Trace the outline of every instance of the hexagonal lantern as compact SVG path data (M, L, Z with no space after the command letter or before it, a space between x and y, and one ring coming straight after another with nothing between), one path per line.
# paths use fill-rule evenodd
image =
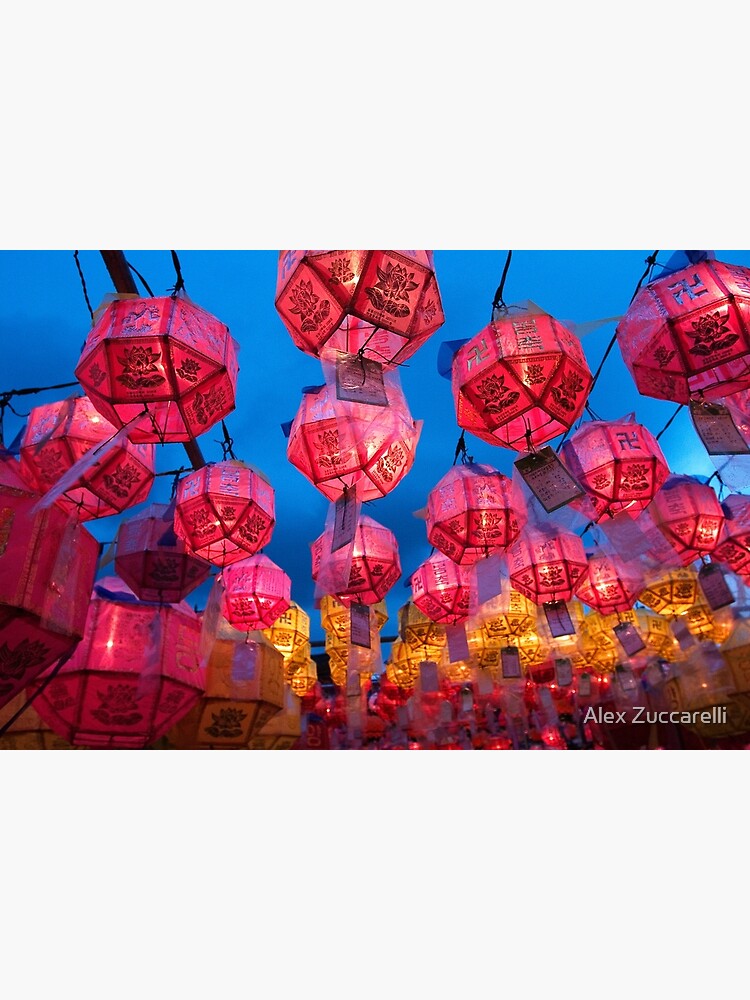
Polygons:
M248 749L253 750L289 750L293 748L300 738L302 730L301 705L301 698L289 687L285 685L284 694L284 704L282 710L265 723L256 735L251 738Z
M687 567L683 569L675 569L649 582L638 598L640 602L659 614L669 617L678 617L684 614L703 598L696 570Z
M313 581L319 582L321 571L341 579L347 576L347 583L333 595L343 604L348 606L353 602L369 605L378 604L402 574L397 541L392 531L366 515L359 515L351 551L345 546L332 553L333 529L326 529L312 544L311 549Z
M687 566L698 557L712 552L717 545L725 519L725 515L717 496L711 486L689 476L669 475L649 507L649 511L655 523Z
M508 550L507 561L511 587L538 605L550 602L570 600L585 579L588 572L588 564L583 543L580 537L572 532L561 530L546 530L527 524L519 538Z
M623 358L640 393L646 396L683 403L695 398L718 399L750 386L750 269L713 260L705 260L659 278L640 289L617 328L616 334Z
M222 594L222 614L233 627L239 630L261 630L272 625L289 606L291 599L291 580L287 573L269 558L260 552L252 556L227 566L221 573Z
M717 544L711 554L711 561L725 564L746 582L750 582L750 498L739 494L733 494L725 498L723 506L726 515Z
M86 396L80 396L31 408L21 443L21 464L24 476L43 493L52 489L85 456L117 434L117 428L101 415ZM135 444L127 438L102 449L100 456L91 464L81 463L80 475L74 477L55 502L84 521L119 513L146 500L153 483L155 471L155 450L153 444Z
M290 601L289 607L281 613L269 627L262 630L264 634L275 647L284 657L285 669L294 658L301 657L304 661L309 655L310 623L310 616L294 601Z
M441 479L428 495L426 524L428 541L455 562L464 565L469 565L496 552L502 552L517 538L527 519L526 509L522 492L514 481L489 465L469 462L453 466Z
M564 444L560 454L563 462L585 492L590 502L576 500L571 503L572 507L589 511L593 505L594 520L624 512L635 518L653 500L669 474L668 465L656 438L646 427L629 419L618 421L592 421L584 423Z
M275 525L275 496L273 488L265 476L256 469L240 461L228 459L217 463L211 463L183 477L178 484L175 501L174 530L193 552L215 565L222 567L255 554L269 542Z
M339 643L349 644L351 632L351 613L349 605L343 603L332 595L324 595L320 601L320 614L321 624L326 634ZM370 617L371 635L381 631L388 618L387 608L385 601L379 601L371 607Z
M466 621L469 615L472 580L472 576L469 568L456 563L440 552L435 552L423 562L411 576L412 603L433 621L449 625L455 625Z
M589 570L587 576L577 589L576 594L578 599L603 615L630 610L636 603L645 583L642 570L636 562L627 562L616 553L597 550L587 556Z
M142 512L120 523L116 537L115 570L140 600L149 602L178 603L208 578L212 567L208 561L194 554L174 532L174 506L170 504L151 504Z
M296 346L305 353L318 358L325 351L351 353L363 352L364 356L388 366L404 362L415 353L445 321L431 251L322 251L286 250L279 254L275 306Z
M237 355L239 346L223 323L183 295L179 296L116 300L106 307L88 334L75 374L96 409L117 428L134 421L128 435L133 441L164 442L188 441L203 433L234 410L238 368Z
M399 637L410 651L421 660L436 661L447 644L447 633L444 625L435 621L425 614L410 600L400 607L398 613Z
M452 387L458 425L486 442L519 451L529 451L568 430L582 413L593 380L579 340L567 327L536 306L527 311L507 314L489 324L458 349L452 362Z
M324 385L303 393L302 400L291 426L287 444L287 458L324 496L334 501L342 495L344 488L354 488L358 499L368 501L388 495L412 468L423 422L413 420L403 393L398 385L391 382L386 385L387 406L341 400L336 397L335 387Z
M290 672L287 678L288 685L292 692L301 698L313 692L318 684L317 666L314 660L310 656L303 661L300 661L295 664L294 670Z

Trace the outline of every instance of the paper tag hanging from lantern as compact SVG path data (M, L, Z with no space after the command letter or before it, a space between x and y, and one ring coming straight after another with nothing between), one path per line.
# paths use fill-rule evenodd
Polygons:
M685 621L680 617L671 622L671 629L682 651L686 651L696 644L696 640L690 632Z
M470 654L466 632L465 625L446 626L447 644L450 662L453 663L469 659Z
M520 678L522 674L518 647L510 646L501 649L501 660L502 674L503 678L508 679Z
M575 627L573 623L565 601L552 601L543 603L544 613L551 633L554 638L575 635Z
M422 661L420 664L420 688L422 693L436 693L439 689L437 664L431 661Z
M750 448L740 433L727 407L721 404L696 401L690 401L690 413L694 426L709 455L750 454Z
M366 648L371 648L370 609L368 605L352 603L350 607L350 639L352 644Z
M334 552L353 542L361 506L356 496L356 492L353 488L345 487L341 496L334 502L334 525L331 551Z
M476 586L476 603L480 606L502 593L503 567L503 558L498 554L494 554L486 558L478 560L473 566Z
M619 665L615 669L615 676L620 689L625 692L631 692L638 689L638 680L630 667Z
M573 679L572 664L571 660L566 657L555 659L555 669L556 683L561 687L565 687L571 684Z
M583 673L579 676L578 683L578 696L582 698L587 698L591 696L591 675Z
M560 459L551 447L548 446L523 458L517 460L514 464L526 484L548 513L552 513L574 500L584 496L584 492L565 467Z
M384 407L388 406L382 365L375 361L359 355L350 355L337 359L335 368L336 374L336 395L339 400L364 403Z
M735 602L735 598L727 583L723 572L720 566L714 563L710 563L701 567L698 573L699 583L709 605L712 610L717 610Z
M632 623L626 622L622 622L613 627L613 631L625 652L630 656L634 655L646 648L645 644L641 636Z

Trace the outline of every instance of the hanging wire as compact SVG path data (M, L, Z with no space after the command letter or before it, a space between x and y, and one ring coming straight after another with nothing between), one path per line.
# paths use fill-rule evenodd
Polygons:
M465 430L462 430L455 449L453 464L455 466L456 462L460 459L463 464L470 464L474 461L473 456L468 455L465 439Z
M57 675L68 660L71 658L77 647L77 642L69 651L59 658L48 674L44 677L39 686L31 695L29 695L24 703L0 729L0 736L4 735L10 728L31 705L36 698L40 695Z
M223 440L219 441L217 439L216 443L219 443L223 450L222 460L226 460L230 458L236 461L237 457L233 450L234 439L230 437L225 421L222 419L221 424L223 432Z
M78 272L82 287L83 293L87 307L91 317L92 325L94 324L94 314L91 303L88 296L87 288L81 265L79 259L79 250L74 250L74 259Z
M138 278L141 282L145 289L149 297L154 297L154 294L145 279L140 273L129 261L125 260L125 262L128 267Z
M512 257L512 250L509 250L507 255L502 274L500 283L496 290L492 304L491 322L494 320L496 311L507 312L507 306L503 297L504 288L507 277L510 264Z
M175 251L170 250L173 265L176 273L176 280L174 285L169 289L172 298L176 298L178 293L185 288L185 285L181 270L179 259Z
M672 423L681 410L684 408L685 404L681 403L677 407L663 428L655 435L655 439L659 440L660 438L669 427Z

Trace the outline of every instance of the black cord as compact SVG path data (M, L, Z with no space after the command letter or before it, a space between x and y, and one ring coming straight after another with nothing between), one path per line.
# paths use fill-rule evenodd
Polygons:
M503 298L503 293L506 280L512 256L512 250L508 250L506 259L499 286L496 290L492 305L491 322L494 318L497 309L508 311Z
M77 647L78 643L76 642L67 653L66 653L58 660L33 693L29 695L26 701L0 729L0 736L6 733L9 729L26 710L30 707L33 702L45 689L51 681L55 678L67 661L71 658Z
M684 408L685 404L679 404L676 409L663 428L656 434L655 438L657 441L668 428L674 420L680 411Z
M226 460L230 458L236 461L237 458L233 450L234 439L230 437L225 421L222 419L221 424L224 437L222 441L216 441L221 445L223 452L222 460Z
M82 287L83 293L87 307L91 317L92 325L94 324L94 313L88 296L86 283L79 260L79 250L74 250L74 258L78 272Z
M175 250L170 251L174 268L176 273L176 278L175 285L170 288L172 298L175 298L179 292L185 288L185 286L178 257Z
M138 277L145 289L149 297L155 297L153 292L144 278L140 273L130 262L126 260L125 262L130 270Z

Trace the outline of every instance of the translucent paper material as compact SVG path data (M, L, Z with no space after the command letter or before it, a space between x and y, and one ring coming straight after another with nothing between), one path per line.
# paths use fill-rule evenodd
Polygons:
M390 530L366 515L361 515L358 522L352 547L346 585L332 593L325 585L326 579L341 579L341 566L346 566L348 555L347 549L331 550L333 532L329 528L311 544L312 578L316 583L319 597L329 593L347 606L353 602L372 605L382 600L401 575L401 567L396 537Z
M81 396L33 408L30 412L21 443L21 464L25 478L36 486L41 494L51 490L67 475L68 481L65 490L56 500L58 506L74 514L82 521L113 515L142 502L147 498L154 480L155 466L155 453L153 444L134 444L127 438L115 440L95 458L93 451L117 435L117 428L98 412L87 397ZM84 459L87 455L96 460L90 463Z
M579 340L568 328L537 307L522 312L512 312L488 325L457 350L452 363L452 387L458 425L486 442L518 451L529 451L569 429L582 413L593 380Z
M575 590L578 599L602 614L628 611L633 607L644 587L644 578L642 570L636 562L627 562L615 553L597 550L588 556L588 574Z
M411 601L407 601L398 611L399 636L411 652L415 654L420 660L436 660L447 644L447 635L445 625L434 621L422 611Z
M331 595L324 595L320 602L320 618L323 629L330 638L341 643L348 643L351 637L351 610L349 605L343 603ZM371 606L369 615L371 632L372 636L381 631L388 619L387 607L383 600Z
M567 468L585 491L592 507L595 520L625 512L634 518L650 503L669 475L668 465L660 447L653 434L630 417L619 421L592 421L583 424L563 445L561 456ZM571 506L579 508L582 501L573 501Z
M302 732L301 699L288 685L284 690L284 703L282 709L268 721L250 741L248 749L253 750L290 750L297 744Z
M310 626L310 616L295 602L290 600L289 607L282 612L268 628L263 629L263 633L282 655L284 659L285 668L296 658L306 659L309 654Z
M187 475L179 482L176 495L174 529L178 536L185 541L190 550L213 564L221 567L246 558L262 549L270 540L275 523L275 496L273 488L266 478L255 469L237 460L226 460L216 463L211 463Z
M352 353L362 350L365 356L386 365L402 363L414 354L445 321L431 251L350 251L286 250L279 253L275 307L297 347L306 353L319 358L324 351Z
M75 374L96 409L115 426L121 427L147 407L149 413L138 421L129 436L136 442L162 442L187 441L203 433L234 410L239 346L224 324L183 295L176 296L118 300L109 304L88 334Z
M453 466L428 494L426 526L428 541L455 562L464 565L470 565L496 552L502 552L517 538L526 521L526 510L521 488L512 480L487 464L467 463Z
M718 543L711 554L712 561L724 564L745 581L750 583L750 498L737 494L732 494L725 499L723 507L728 515L723 524Z
M266 555L259 553L251 557L232 564L222 571L221 580L223 585L222 604L222 613L229 623L237 629L260 630L270 627L289 607L291 599L291 578Z
M41 718L60 737L73 745L102 749L142 749L165 735L174 722L187 712L204 691L204 675L199 659L200 618L185 604L159 606L138 601L126 585L117 578L104 578L97 583L90 601L84 637L56 677L37 695L34 704ZM45 679L44 673L28 687L32 694Z
M472 577L469 568L459 565L440 552L435 552L417 568L411 577L412 602L420 611L433 621L447 625L453 625L465 622L469 614Z
M646 396L683 403L694 397L717 399L750 387L750 269L713 260L706 260L672 273L641 288L617 328L617 337L623 358L640 393Z
M324 496L334 501L340 497L345 487L354 488L358 499L366 502L389 494L412 468L423 423L412 419L406 400L397 381L387 380L386 385L387 407L337 399L335 386L326 385L304 393L300 406L292 423L287 444L287 458Z
M140 600L153 602L178 603L208 578L212 567L208 561L194 554L174 531L174 506L170 504L152 504L143 511L121 523L116 536L115 570Z
M544 530L527 524L520 537L508 550L507 559L511 587L538 605L548 602L570 600L588 575L588 564L583 543L579 535L550 528Z
M75 748L55 734L42 720L32 705L24 708L28 699L23 691L10 700L0 711L0 727L6 726L22 707L23 711L4 734L0 735L0 750L71 750Z
M639 597L639 601L659 614L671 617L683 615L702 598L697 571L691 568L683 568L656 575L647 580L647 585Z
M665 481L649 508L649 513L659 528L686 565L702 555L711 553L717 545L725 519L725 515L717 496L712 487L691 477L670 475Z

